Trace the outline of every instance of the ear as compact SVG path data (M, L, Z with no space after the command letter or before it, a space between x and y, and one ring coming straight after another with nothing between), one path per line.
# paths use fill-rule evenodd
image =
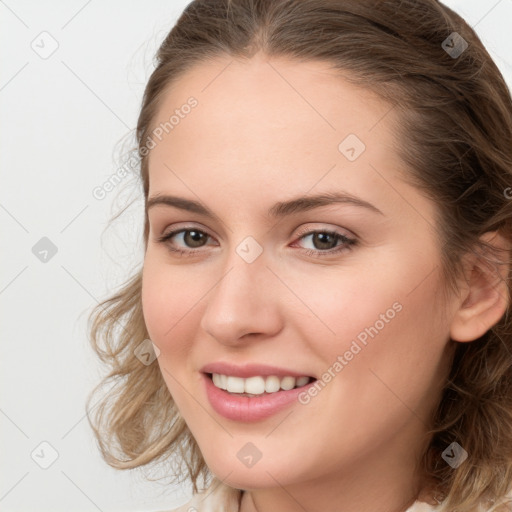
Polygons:
M466 255L465 276L465 285L459 299L460 303L453 317L449 335L454 341L465 342L472 341L479 338L500 321L510 303L508 287L510 264L510 243L497 231L486 233L480 238L494 246L490 255L487 249L482 255L475 252Z

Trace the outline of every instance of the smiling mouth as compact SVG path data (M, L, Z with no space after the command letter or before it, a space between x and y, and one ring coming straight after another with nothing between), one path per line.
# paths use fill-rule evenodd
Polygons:
M277 377L279 376L254 376L245 378L215 373L205 373L217 388L225 391L234 396L253 397L263 396L306 386L316 380L314 377L306 376L297 377L289 376Z

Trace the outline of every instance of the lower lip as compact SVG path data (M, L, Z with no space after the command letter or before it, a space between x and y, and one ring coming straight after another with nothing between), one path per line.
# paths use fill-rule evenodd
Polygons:
M284 390L256 397L246 397L234 395L224 390L217 388L209 376L202 373L205 383L207 396L213 409L219 414L230 420L242 422L253 422L265 419L273 415L282 410L294 402L298 400L298 395L308 389L315 381L303 386L289 390Z

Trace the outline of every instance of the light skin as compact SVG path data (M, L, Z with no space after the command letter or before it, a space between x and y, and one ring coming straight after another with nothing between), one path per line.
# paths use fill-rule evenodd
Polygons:
M320 62L300 63L258 55L244 63L226 57L196 65L168 89L153 125L163 122L192 95L199 104L152 149L149 156L150 196L170 195L198 201L214 213L214 218L160 204L148 209L150 229L144 263L142 301L148 333L161 352L158 361L165 382L212 472L227 484L244 490L241 512L404 511L417 498L420 487L416 466L428 440L424 435L446 376L455 343L475 340L500 320L507 306L505 283L490 272L479 271L479 260L469 256L459 292L441 301L440 245L434 221L435 204L400 179L399 172L406 171L393 146L392 123L399 121L394 111L371 92L352 85ZM298 403L264 420L251 423L234 422L215 413L206 396L198 370L207 363L225 361L240 365L250 362L280 366L320 378L361 332L371 326L397 302L403 307L306 406ZM337 203L276 218L266 216L273 204L298 197L343 191L369 203L382 212L348 203ZM355 161L349 161L337 147L350 134L356 134L367 148ZM264 251L250 264L235 250L250 235ZM236 453L250 441L263 455L250 469L240 462ZM311 231L335 231L357 242L334 254L343 243L339 238L315 239ZM182 232L164 244L156 240L173 229L204 231L202 243ZM177 255L170 248L190 250L190 257Z

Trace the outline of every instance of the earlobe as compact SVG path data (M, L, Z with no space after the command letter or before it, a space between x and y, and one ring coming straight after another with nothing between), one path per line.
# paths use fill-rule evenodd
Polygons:
M460 303L458 309L453 317L449 335L454 341L465 342L472 341L479 338L500 321L510 304L508 287L510 263L510 243L501 235L496 232L489 232L480 238L492 245L492 255L488 250L483 254L471 253L468 257L466 280L467 287L460 297Z

